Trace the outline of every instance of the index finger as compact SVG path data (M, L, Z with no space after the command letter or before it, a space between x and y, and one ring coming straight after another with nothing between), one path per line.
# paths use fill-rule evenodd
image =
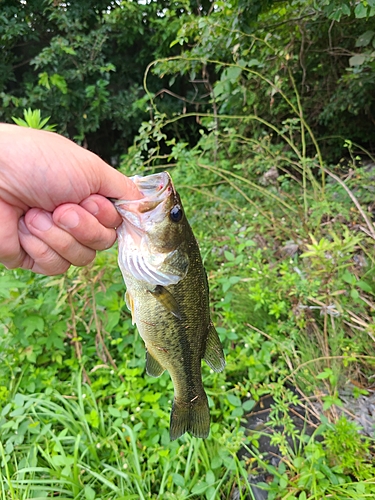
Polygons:
M116 233L114 229L103 225L92 215L82 207L75 204L67 203L57 207L53 213L53 221L58 227L71 235L77 241L88 248L95 250L104 250L110 248L116 240ZM46 241L50 246L54 247L54 241ZM57 252L61 254L62 251Z
M116 228L122 223L122 219L118 212L111 201L104 197L97 194L95 194L90 196L81 202L80 205L82 207L91 214L95 216L98 221L104 226L108 228Z

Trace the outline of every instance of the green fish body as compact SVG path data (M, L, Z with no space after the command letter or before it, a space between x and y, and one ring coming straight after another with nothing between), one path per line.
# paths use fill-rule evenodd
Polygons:
M174 383L174 399L170 422L170 436L172 441L187 432L197 437L205 438L209 435L210 419L207 397L203 387L201 373L201 363L202 357L215 372L223 371L225 364L223 349L210 317L208 284L198 245L184 213L180 198L168 173L164 172L145 177L136 176L132 179L144 197L134 201L116 201L116 207L124 221L118 229L119 263L127 289L126 302L133 319L146 346L146 370L149 375L158 377L167 369Z

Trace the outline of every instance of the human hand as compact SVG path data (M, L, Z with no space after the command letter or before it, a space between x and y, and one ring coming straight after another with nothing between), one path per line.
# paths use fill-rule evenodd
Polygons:
M88 264L94 259L96 250L102 250L111 246L116 238L115 227L121 223L121 218L112 204L106 197L136 199L141 196L132 181L108 165L94 154L82 148L58 134L10 125L0 124L0 262L9 268L19 267L32 270L41 274L52 275L65 272L71 264L80 266Z

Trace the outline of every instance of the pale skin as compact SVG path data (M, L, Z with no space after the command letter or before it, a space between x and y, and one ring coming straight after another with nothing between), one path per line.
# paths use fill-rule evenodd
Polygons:
M96 155L58 134L6 124L0 124L0 262L10 269L19 268L28 269L44 275L56 275L65 272L71 265L84 266L93 261L97 250L103 250L112 246L116 239L116 228L122 220L113 205L107 198L128 199L136 199L141 197L139 192L131 180L108 165Z

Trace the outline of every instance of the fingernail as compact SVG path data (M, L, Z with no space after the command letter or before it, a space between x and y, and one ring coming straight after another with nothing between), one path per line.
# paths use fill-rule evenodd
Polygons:
M38 213L29 221L31 225L38 230L43 231L47 231L52 228L53 223L51 214L42 211Z
M18 225L18 229L21 233L29 235L30 233L26 225L23 217L19 219Z
M90 213L95 216L99 211L99 206L93 201L89 200L87 201L83 201L81 204L81 205L84 209Z
M78 226L80 220L78 215L74 209L71 209L67 210L60 216L59 221L59 226L63 226L67 229L72 229Z

